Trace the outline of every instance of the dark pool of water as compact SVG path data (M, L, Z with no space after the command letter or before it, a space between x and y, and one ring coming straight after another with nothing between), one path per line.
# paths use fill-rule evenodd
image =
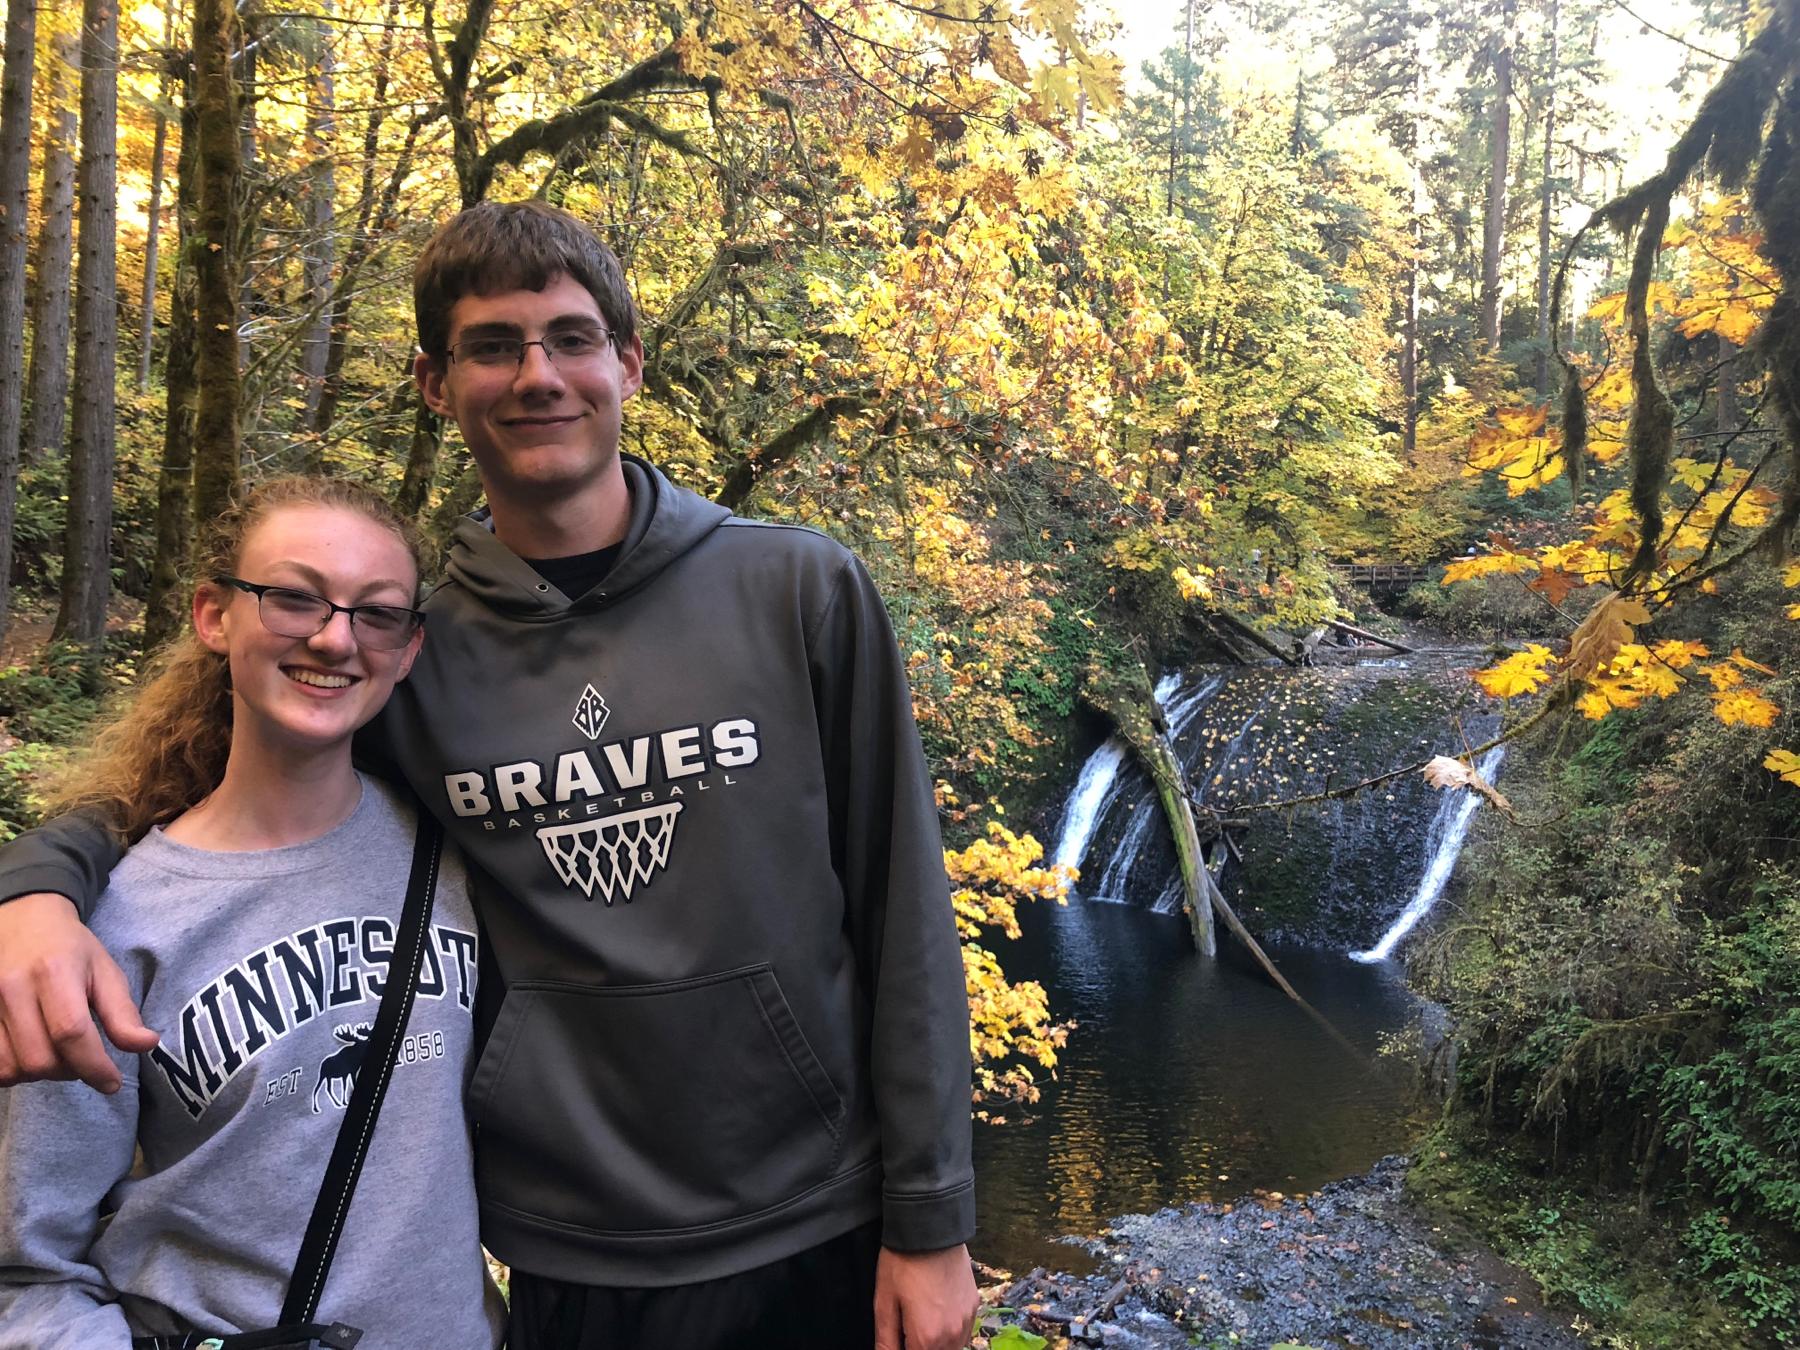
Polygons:
M1241 956L1208 963L1192 954L1183 919L1122 905L1072 901L1065 907L1041 903L1021 907L1022 938L998 949L1008 976L1044 982L1056 1017L1078 1022L1041 1102L1003 1126L976 1126L975 1154L980 1224L972 1253L986 1263L1021 1272L1037 1265L1079 1269L1082 1254L1053 1240L1063 1234L1096 1234L1115 1215L1203 1199L1229 1199L1259 1187L1293 1193L1366 1170L1377 1158L1407 1146L1425 1110L1416 1072L1392 1057L1373 1058L1381 1038L1416 1022L1418 1009L1393 966L1362 966L1337 953L1274 947L1269 953L1298 991L1368 1058L1349 1054Z

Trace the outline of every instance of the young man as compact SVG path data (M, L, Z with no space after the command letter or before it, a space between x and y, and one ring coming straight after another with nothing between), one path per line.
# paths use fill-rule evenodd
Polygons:
M429 242L415 270L419 387L429 407L457 421L483 481L490 514L458 525L445 584L428 601L432 638L368 748L404 775L492 884L483 898L485 1047L470 1089L485 1242L513 1269L513 1347L960 1348L977 1304L965 1243L973 1228L966 1003L933 801L895 643L879 598L856 559L820 534L739 520L618 451L622 407L642 381L642 348L617 260L570 216L533 202L465 210ZM59 897L34 894L0 907L0 1082L67 1071L107 1086L112 1069L86 1010L90 1002L121 1049L148 1048L115 975ZM18 840L0 860L0 895L56 892L90 904L115 851L92 824L71 820ZM180 1052L205 1059L199 1034Z

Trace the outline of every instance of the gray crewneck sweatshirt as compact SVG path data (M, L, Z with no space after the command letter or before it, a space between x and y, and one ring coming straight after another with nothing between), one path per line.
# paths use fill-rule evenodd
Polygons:
M183 846L155 830L125 856L92 916L92 929L120 963L161 1046L144 1057L118 1056L125 1086L107 1098L78 1083L44 1083L0 1091L0 1350L126 1350L131 1336L195 1330L219 1334L274 1324L384 985L407 882L414 829L411 813L385 786L364 777L361 801L346 822L314 841L266 851L219 853ZM318 1316L362 1328L361 1350L494 1350L504 1317L479 1248L470 1140L462 1106L471 1060L478 941L464 870L453 850L444 858L418 992Z

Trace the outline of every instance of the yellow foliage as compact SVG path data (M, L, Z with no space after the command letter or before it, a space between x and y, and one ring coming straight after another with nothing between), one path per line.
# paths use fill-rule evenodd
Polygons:
M1212 595L1211 587L1203 578L1195 575L1188 567L1183 566L1175 568L1172 575L1184 600L1210 599ZM1203 567L1202 571L1211 571Z
M1793 751L1779 748L1770 750L1763 762L1764 767L1778 774L1783 781L1800 786L1800 755Z
M1697 659L1710 655L1709 650L1703 642L1669 639L1657 643L1651 652L1655 659L1676 670L1685 669Z
M1511 655L1497 665L1474 673L1474 678L1490 696L1506 699L1534 692L1551 678L1547 667L1557 662L1550 649L1538 644L1528 644L1524 649Z
M1497 550L1491 553L1456 560L1447 565L1442 584L1446 585L1490 575L1534 573L1541 569L1538 560L1530 555L1503 550Z
M985 835L961 850L947 850L944 855L958 928L963 940L963 959L971 1016L971 1051L975 1066L976 1101L1036 1101L1039 1095L1031 1065L1054 1069L1058 1050L1066 1043L1067 1028L1051 1022L1047 996L1041 984L1033 981L1008 982L994 954L978 943L984 929L994 928L1014 939L1019 935L1015 904L1021 899L1051 899L1064 904L1073 872L1066 868L1041 868L1043 849L1037 840L990 821ZM985 1109L977 1109L978 1117L990 1118Z
M1739 649L1734 649L1728 660L1748 670L1772 677L1779 673L1772 668L1749 658Z
M1506 484L1509 494L1516 496L1553 480L1563 472L1560 429L1547 427L1548 405L1539 405L1516 408L1497 408L1490 423L1478 429L1471 440L1464 473L1496 472Z
M1714 694L1714 713L1726 725L1745 725L1764 728L1772 726L1780 710L1778 706L1754 690L1739 688Z

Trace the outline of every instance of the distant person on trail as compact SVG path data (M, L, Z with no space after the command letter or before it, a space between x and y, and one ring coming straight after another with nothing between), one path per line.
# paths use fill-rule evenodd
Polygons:
M470 1090L483 1240L513 1270L508 1342L514 1349L960 1349L978 1304L965 1243L974 1230L967 1002L931 788L896 643L880 598L854 556L816 532L737 519L618 449L622 407L642 383L643 348L617 259L571 216L538 203L484 204L458 214L430 240L416 266L417 380L429 407L457 421L486 490L487 510L456 527L445 584L426 602L432 632L409 679L357 750L405 778L478 868L483 1048ZM87 910L118 850L93 822L66 818L15 841L1 856L0 922L0 1082L72 1072L103 1088L118 1081L87 1008L124 1049L143 1049L131 1000L63 895Z
M168 650L153 678L69 780L61 805L100 807L134 843L89 914L95 937L117 963L105 975L167 1032L162 1047L117 1059L111 1096L64 1082L0 1089L0 1350L165 1350L293 1322L280 1314L361 1061L344 1057L365 1041L384 992L408 884L416 821L410 805L351 766L351 735L377 712L419 653L418 559L409 529L380 495L345 481L285 478L265 485L216 525L192 606L193 629ZM495 1350L506 1315L481 1252L464 1095L473 1061L477 931L464 867L445 855L425 919L423 971L360 1179L319 1292L319 1319L361 1330L363 1345ZM274 970L312 970L319 978L267 998L265 979ZM321 951L348 956L326 978Z

